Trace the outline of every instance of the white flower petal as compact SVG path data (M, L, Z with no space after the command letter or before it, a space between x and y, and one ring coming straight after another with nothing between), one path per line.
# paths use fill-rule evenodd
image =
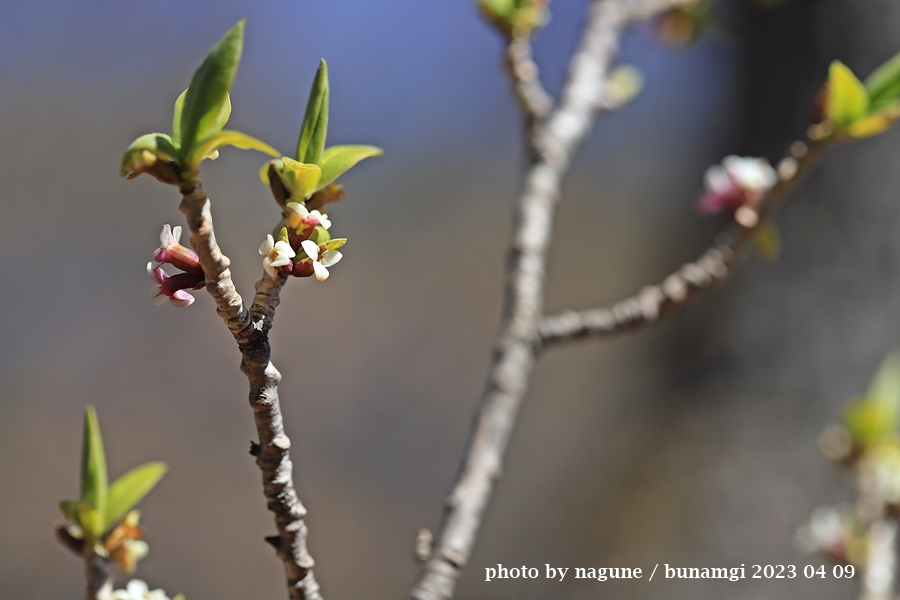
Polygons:
M313 264L315 277L317 281L322 282L326 280L329 276L328 269L318 261L314 261Z
M288 243L282 240L276 243L274 247L274 251L279 257L283 257L292 258L297 254L291 247Z
M342 253L336 250L327 250L322 253L320 261L324 267L330 267L336 264L340 261L342 257Z
M312 210L311 216L319 221L322 227L327 230L331 227L332 223L326 215L317 210Z
M267 256L271 253L275 245L274 240L271 234L267 234L266 240L260 245L259 250L260 255Z
M153 282L158 284L162 284L164 280L159 273L158 266L151 262L147 262L147 272L148 276Z
M319 253L319 249L318 245L314 242L310 240L304 240L301 244L302 248L310 258L314 261L318 259Z
M275 270L270 259L267 255L263 260L263 266L266 273L271 277L275 277Z
M180 226L176 226L173 228L172 235L173 237L175 242L180 242L180 239L182 231L182 227Z
M158 285L151 288L149 292L149 300L151 304L156 306L162 304L167 300L167 296L164 294L162 292L161 286Z
M141 598L148 593L149 589L147 585L144 581L137 579L133 579L127 583L126 588L129 593L135 598Z

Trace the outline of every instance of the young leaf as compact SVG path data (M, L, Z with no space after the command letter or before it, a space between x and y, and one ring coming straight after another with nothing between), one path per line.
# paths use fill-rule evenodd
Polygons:
M867 115L855 121L847 126L847 133L851 136L857 138L864 138L879 134L892 127L897 120L900 119L900 101L897 104L889 105L878 111Z
M755 249L762 259L769 261L773 261L779 257L781 244L779 233L773 224L769 222L762 222L753 233L751 239Z
M871 402L878 406L886 421L885 425L892 431L897 429L898 421L900 414L900 352L896 351L890 354L884 359L870 384L867 395Z
M178 97L175 102L173 110L172 130L171 137L173 144L176 148L180 148L181 144L181 126L182 114L186 95L188 91L186 88Z
M117 521L141 501L153 488L163 476L168 468L164 462L148 462L132 469L117 479L110 485L105 519L103 524L104 530Z
M86 542L91 545L100 539L104 530L100 513L97 509L88 503L84 502L77 503L78 517L78 524L84 533Z
M303 200L316 189L320 181L322 174L321 168L315 164L307 164L296 161L288 157L282 157L283 171L286 183L292 198L296 200Z
M829 70L827 115L829 120L838 125L848 124L861 117L866 113L869 105L868 93L863 85L847 66L839 61L833 61Z
M120 176L124 177L136 172L145 164L144 151L149 152L155 160L174 160L177 156L178 152L170 136L160 133L151 133L140 136L127 148L124 154L120 168Z
M327 131L329 92L327 65L323 58L317 71L311 88L297 145L295 159L300 162L310 164L318 164L323 152Z
M323 188L329 184L360 161L369 157L379 156L383 154L383 150L374 146L358 145L341 145L328 148L324 151L321 157L322 176L317 189Z
M224 110L223 106L228 103L228 94L234 79L242 52L245 21L241 20L228 31L211 50L194 74L185 96L181 113L180 130L182 157L192 151L192 147L197 140L212 133Z
M83 442L81 470L81 492L80 501L91 506L100 515L105 515L108 490L108 481L104 448L95 409L92 405L88 405L85 412Z
M865 80L865 87L868 93L870 106L875 110L896 102L900 99L900 52L880 66Z
M219 148L229 145L242 149L254 149L272 156L280 156L279 152L264 142L241 132L230 130L226 130L211 135L199 141L192 150L186 162L188 168L196 169L202 161Z
M58 506L64 517L73 523L78 524L78 501L70 500L59 501Z

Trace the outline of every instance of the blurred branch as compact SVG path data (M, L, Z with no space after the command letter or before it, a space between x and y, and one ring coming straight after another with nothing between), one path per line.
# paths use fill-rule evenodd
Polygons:
M540 321L536 344L541 347L579 339L605 337L656 323L661 317L671 314L704 291L709 290L728 276L732 265L741 255L757 230L771 217L772 211L788 197L798 183L816 164L827 146L824 142L814 143L808 146L800 141L791 146L791 155L782 160L778 170L779 180L763 199L755 212L745 214L747 226L736 223L731 231L724 234L721 241L707 250L695 261L684 265L657 284L643 288L636 294L609 306L578 311L567 310L555 315L543 317Z
M692 0L594 0L589 9L587 21L579 47L572 58L560 105L549 113L545 121L528 133L529 145L533 150L524 178L523 191L517 202L516 223L509 258L502 325L487 383L464 456L461 470L453 489L446 500L444 517L433 551L412 591L412 598L419 600L440 600L452 598L455 585L470 556L495 484L501 474L503 458L519 407L527 390L536 354L533 342L537 335L543 304L546 255L550 245L554 213L560 198L562 181L569 168L573 157L590 131L611 63L618 50L620 34L631 23L646 19L663 10ZM527 114L530 105L523 103Z
M85 600L112 600L113 585L114 577L107 559L89 551L84 555L85 567L85 576L87 584Z
M254 444L251 450L262 473L264 490L268 509L274 513L278 535L267 538L284 564L291 600L322 600L312 569L314 562L306 547L307 528L304 521L306 510L298 498L292 479L292 464L289 453L290 441L284 430L278 392L281 375L271 362L271 352L268 335L285 276L279 273L274 279L265 277L256 285L256 293L251 310L247 309L234 286L229 269L230 261L221 251L215 239L209 200L198 179L189 179L181 184L182 201L180 209L187 219L191 237L191 245L198 254L206 279L206 288L216 303L218 314L226 324L238 344L242 357L241 369L250 383L249 401L253 410L260 444Z
M545 89L539 77L539 69L532 57L530 39L512 37L509 41L506 48L506 66L513 84L513 90L527 122L527 130L531 130L535 124L544 119L552 110L554 106L554 100Z
M894 595L893 591L897 561L896 554L897 532L897 520L887 514L887 503L880 493L875 463L871 461L862 461L858 469L859 493L857 504L857 512L866 527L866 550L858 600L891 600Z

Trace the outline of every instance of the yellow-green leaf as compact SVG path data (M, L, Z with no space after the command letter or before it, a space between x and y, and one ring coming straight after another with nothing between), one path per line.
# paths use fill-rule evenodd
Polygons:
M317 71L311 88L297 145L295 160L308 164L320 164L320 159L323 152L327 133L329 94L329 87L327 65L323 58Z
M64 517L74 523L78 524L78 501L70 500L63 500L58 502L58 506Z
M760 256L765 260L772 261L778 258L781 246L779 233L773 224L769 222L763 222L754 231L751 239L755 249Z
M110 485L105 519L103 525L105 529L117 521L133 508L152 490L168 469L164 462L148 462L132 469L117 479Z
M181 145L182 154L193 153L193 147L196 141L212 132L223 111L223 103L227 103L227 96L234 79L242 53L244 32L244 20L233 26L215 45L195 72L184 99L180 125Z
M879 406L888 422L890 430L896 431L900 414L900 351L893 351L883 361L871 382L866 396L872 402Z
M868 91L848 67L839 61L833 61L829 70L827 115L830 121L838 125L848 124L863 116L867 111L869 104Z
M202 161L219 148L229 145L242 149L254 149L272 156L280 156L279 152L264 142L241 132L232 130L226 130L211 135L197 142L192 150L186 165L191 169L197 169Z
M876 110L890 104L896 103L900 98L900 52L880 66L865 79L865 86L869 96L869 102L872 109Z
M863 138L873 136L881 133L892 127L900 117L900 103L896 104L890 105L878 111L858 119L847 126L847 133L851 136L857 138Z
M188 91L186 88L176 99L173 110L172 129L171 138L175 147L180 149L181 141L181 123L185 97Z
M161 133L151 133L140 136L125 151L120 168L120 173L123 177L135 172L146 165L148 156L145 152L149 153L153 160L176 160L178 153L169 135Z
M318 165L299 162L288 157L282 157L283 171L285 182L290 192L292 198L296 200L302 200L311 194L316 190L322 175L322 170Z
M326 242L326 250L336 250L344 246L347 242L347 238L335 238Z
M327 148L323 153L321 158L322 176L317 189L323 188L331 183L338 177L363 159L370 157L383 155L383 150L374 146L360 145L340 145Z
M92 405L88 405L85 412L81 468L81 488L80 501L93 507L99 515L105 514L107 502L108 482L105 453L95 409Z
M90 545L101 538L104 530L100 513L97 509L88 503L82 502L77 504L78 520L77 524L82 530L84 534L86 542Z

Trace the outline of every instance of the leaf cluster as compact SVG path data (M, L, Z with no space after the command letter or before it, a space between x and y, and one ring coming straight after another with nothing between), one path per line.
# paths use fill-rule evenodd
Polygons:
M834 135L861 138L872 136L887 130L900 118L900 52L880 66L862 82L850 69L840 61L834 61L830 65L825 97L826 135Z
M167 471L166 463L156 461L144 463L130 470L109 485L105 452L95 408L89 405L85 412L81 461L80 492L79 500L64 500L59 502L59 507L64 516L80 529L88 546L102 541L115 525L133 509L155 486Z

